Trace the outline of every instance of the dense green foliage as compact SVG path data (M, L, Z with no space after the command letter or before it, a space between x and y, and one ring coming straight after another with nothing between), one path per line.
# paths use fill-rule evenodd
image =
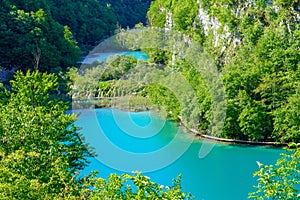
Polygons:
M122 78L122 76L136 66L137 60L132 56L122 56L116 55L109 58L106 62L102 63L94 63L93 66L87 65L82 65L81 70L85 70L83 75L78 75L78 70L74 68L69 70L68 75L73 84L74 84L72 92L77 98L96 97L114 97L119 96L130 92L130 83L125 81L118 85L123 88L117 90L118 87L114 84L118 84L114 80Z
M100 41L112 35L117 28L126 27L131 27L141 22L145 24L146 22L146 13L150 4L150 0L125 0L121 1L105 0L70 1L72 0L63 1L47 0L49 5L51 14L56 21L63 25L67 25L72 32L76 40L81 48L97 45Z
M149 20L150 25L156 27L165 27L166 23L169 23L165 15L169 15L169 19L172 23L172 28L175 30L180 31L190 37L193 37L193 39L202 42L204 38L204 33L201 28L201 24L199 18L197 17L198 13L198 5L197 0L180 0L170 1L172 0L165 1L157 0L152 3L147 15Z
M226 93L227 108L225 126L219 137L258 141L271 141L284 142L299 141L300 137L299 108L299 62L300 58L299 45L300 37L299 20L299 5L298 1L220 1L188 1L184 0L170 1L157 0L152 3L148 15L151 26L171 28L182 32L190 37L191 42L197 42L207 50L215 61L219 70L223 75L223 80ZM210 113L209 103L210 101L209 92L200 74L195 73L193 67L177 58L177 64L172 66L183 74L195 88L200 109L199 118L206 116L200 123L198 128L205 132ZM170 55L164 58L164 63L168 64L172 58L172 51L163 55ZM148 55L155 56L162 55L161 50L154 53ZM207 16L199 18L199 10Z
M33 11L28 11L20 9L8 1L5 0L0 3L0 19L1 27L0 32L1 36L0 43L0 66L7 68L14 68L16 67L23 70L30 69L38 69L42 71L57 72L66 69L66 67L73 65L80 59L80 51L73 39L72 34L67 26L63 26L56 22L46 10L37 8ZM26 5L21 4L25 7Z
M55 90L57 83L57 78L53 75L42 74L38 72L28 72L24 75L18 71L12 84L12 92L1 90L0 117L1 122L0 131L0 138L1 143L0 148L0 166L1 171L0 192L1 199L52 199L62 197L67 197L69 192L76 194L76 185L72 185L75 180L75 173L84 167L88 154L87 148L83 145L76 129L72 124L77 116L65 114L68 107L62 102L51 101L49 98L50 93Z
M189 195L181 191L180 181L180 177L174 180L173 187L161 186L156 183L152 182L149 178L137 173L130 175L125 174L121 175L112 174L106 179L98 178L96 171L86 177L78 176L81 169L85 167L89 153L73 123L76 118L75 114L65 114L68 108L65 103L55 100L51 100L50 96L55 92L57 84L57 78L52 74L48 74L37 72L26 72L28 73L17 72L12 83L12 91L8 91L1 87L0 92L0 199L114 199L188 199Z
M112 10L115 14L116 15L119 26L123 27L127 27L133 28L136 24L141 23L145 24L147 23L146 14L149 8L151 0L124 0L120 1L110 0L105 0L106 3L110 6Z
M223 74L222 78L226 92L226 119L224 129L217 137L257 141L273 141L281 143L300 142L300 98L299 94L300 72L299 64L300 56L299 2L280 0L265 1L205 0L157 0L152 2L148 15L149 24L154 27L177 30L186 35L186 43L197 43L206 49L215 62L219 72ZM159 186L140 174L128 175L111 175L107 180L97 177L95 173L83 178L77 177L80 170L87 164L86 160L89 154L78 133L77 128L72 125L77 116L66 114L67 106L63 103L53 99L57 90L57 79L54 75L31 72L24 74L17 72L10 91L0 87L0 199L163 199L184 199L187 195L181 192L179 179L176 179L172 187ZM0 66L10 69L15 68L25 71L31 69L56 73L67 71L68 66L74 66L81 58L80 46L84 51L114 33L117 28L128 26L132 27L139 22L147 23L143 15L151 0L118 1L108 0L65 1L45 0L32 1L16 0L1 0L0 5ZM156 48L145 50L150 57L150 61L159 64L154 66L147 62L138 62L132 57L114 57L85 71L85 76L78 75L76 69L70 70L68 74L75 86L73 93L74 97L120 97L135 95L145 98L154 105L164 107L167 117L176 120L180 114L191 128L195 128L209 135L212 110L211 88L208 88L205 77L183 58L178 56L182 52L169 52ZM265 166L260 164L260 169L255 175L259 177L257 191L249 195L252 199L299 199L299 148L292 154L283 156L275 166ZM179 86L182 82L181 74L193 89L196 98ZM182 105L183 100L176 94L176 90L189 100ZM200 13L204 13L207 21L200 17ZM187 109L188 104L192 109Z
M181 191L180 180L180 176L176 179L173 180L173 186L163 186L151 181L150 181L149 177L144 176L139 173L135 173L132 175L124 174L120 176L115 174L112 174L109 176L107 181L101 178L94 179L93 187L95 187L94 191L89 195L88 199L107 199L114 200L137 199L137 200L144 199L154 200L167 199L172 199L185 200L194 199L191 195Z
M117 28L129 26L131 27L140 22L145 22L146 12L150 4L150 0L126 1L103 1L97 0L75 1L68 0L64 1L48 0L39 0L35 1L21 0L4 0L0 2L0 33L1 37L0 42L0 66L8 69L15 68L25 71L28 69L38 69L41 71L53 72L57 73L61 71L65 72L67 67L74 66L81 60L81 54L80 49L85 53L104 39L114 34Z
M256 187L255 185L256 191L249 194L249 198L253 199L262 200L270 199L275 200L283 199L288 200L294 200L300 198L300 153L299 144L292 147L297 149L290 150L289 154L283 154L281 158L277 162L275 165L265 165L258 163L260 169L253 175L258 176L258 184Z
M7 199L190 199L189 195L181 191L180 177L174 180L173 186L161 186L139 173L131 175L126 174L120 175L112 174L107 179L99 178L96 172L84 177L78 176L81 170L88 164L87 159L90 154L87 147L82 141L77 129L73 124L76 119L75 114L65 114L68 108L67 104L56 100L58 85L58 78L52 74L41 73L38 71L58 73L66 71L68 67L76 64L81 56L79 48L91 46L113 33L117 26L117 19L121 26L131 26L141 21L145 23L145 13L150 1L107 2L90 0L86 1L60 1L44 0L34 1L12 0L5 0L0 2L0 36L0 66L9 69L20 69L24 72L17 71L9 91L0 84L0 199ZM119 78L135 66L136 60L132 57L114 59L102 65L103 71L101 79L108 82L114 78ZM97 78L95 82L99 93L110 91L111 83L105 88L106 82L99 82ZM124 11L132 10L135 15L125 16ZM32 68L34 72L27 71ZM88 92L88 88L83 88Z
M75 1L70 0L62 1L51 0L47 0L47 4L49 4L50 11L52 15L54 20L63 25L69 27L75 38L81 48L85 47L94 46L106 37L112 35L117 27L116 25L117 23L116 16L110 7L106 5L103 1L99 0Z

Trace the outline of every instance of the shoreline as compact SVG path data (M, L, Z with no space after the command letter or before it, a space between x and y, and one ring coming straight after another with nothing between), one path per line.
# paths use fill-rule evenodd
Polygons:
M188 128L184 122L183 121L181 116L178 116L178 121L175 121L179 126L184 128L187 132L201 138L203 141L203 139L230 144L253 145L251 146L268 146L279 147L283 147L288 145L288 143L269 142L255 141L237 140L235 139L221 138L209 135L204 134L197 130ZM94 106L92 107L86 107L82 109L88 109L95 108L93 109L109 108L113 108L118 109L125 112L139 112L148 111L150 110L148 106L143 105L139 107L137 106L131 107L127 104L128 105L117 104L111 103L107 105L108 104L97 104L92 103L89 105L94 104ZM75 100L76 102L76 99L71 100Z
M191 129L187 127L185 123L183 122L181 117L179 115L178 117L180 126L185 128L188 132L203 139L220 142L230 144L240 144L244 145L261 146L268 146L279 147L283 147L288 145L288 143L269 142L255 141L237 140L235 139L221 138L209 135L204 134L199 131L195 129Z

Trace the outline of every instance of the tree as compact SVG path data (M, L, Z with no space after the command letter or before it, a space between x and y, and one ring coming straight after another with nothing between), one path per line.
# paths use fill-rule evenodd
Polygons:
M299 109L297 98L300 78L299 73L299 63L300 59L299 44L300 33L299 24L299 1L294 1L272 0L273 1L225 0L212 1L204 0L200 1L172 0L165 1L157 0L152 3L148 13L149 22L151 26L177 30L190 37L186 39L187 43L198 41L214 60L219 70L223 74L222 79L226 92L226 117L222 135L217 135L220 137L245 140L261 141L294 142L299 141L299 120L297 120ZM179 55L185 52L168 52L163 54L156 50L148 50L151 61L158 61L170 66L176 63L175 67L186 77L196 90L200 111L199 127L205 133L208 127L207 122L211 114L209 107L210 95L203 82L201 76L192 72L192 68L180 61Z
M92 180L95 190L88 198L93 200L100 199L123 200L124 199L147 199L151 200L170 199L176 199L180 200L189 199L193 199L193 197L189 194L181 191L180 180L180 176L173 180L173 185L169 187L170 186L163 186L151 181L149 177L141 175L141 173L134 173L133 175L123 174L121 175L111 174L106 182L103 178L97 178Z
M152 0L128 0L118 1L110 0L106 0L105 3L107 3L112 10L116 16L118 22L121 27L128 27L132 28L137 24L141 22L141 23L146 24L147 20L146 17L146 13L149 7Z
M259 167L258 171L253 174L258 177L258 184L259 185L255 186L256 190L257 191L249 193L249 198L252 199L263 200L270 199L275 200L280 199L291 200L295 200L300 198L300 192L299 188L300 180L300 144L291 144L290 148L291 147L296 149L290 151L288 154L282 154L281 158L277 161L275 165L264 165L258 162Z
M118 175L112 174L107 180L97 177L95 172L84 177L78 177L80 171L88 164L87 159L90 154L87 147L74 124L76 117L74 114L66 114L68 107L65 103L56 100L49 97L56 91L57 81L57 77L52 74L41 73L36 71L24 74L21 72L17 72L11 84L12 86L11 91L6 90L1 84L0 91L0 199L7 199L124 199L159 199L163 198L172 199L186 199L189 195L181 191L180 182L180 178L175 179L173 186L169 187L160 185L149 180L149 178L144 176L139 173L131 175Z
M274 116L275 116L273 137L281 142L283 142L300 141L300 98L298 93L288 98L287 102L281 107L275 111L274 112Z
M25 71L28 69L32 69L37 68L41 71L56 72L63 71L68 67L76 64L80 58L80 50L73 38L72 34L67 27L65 27L54 21L50 13L42 8L34 11L28 11L20 9L8 1L5 1L0 4L1 8L0 13L0 18L1 26L0 33L2 36L0 40L0 62L1 66L8 69L15 68Z
M19 71L12 82L12 92L1 90L1 100L0 119L1 123L0 133L1 143L0 147L1 183L0 192L1 198L7 198L14 199L19 198L23 199L36 198L40 199L45 198L50 199L58 194L64 195L70 187L73 187L74 178L77 172L87 164L86 159L89 154L78 133L76 128L72 125L75 120L76 116L74 115L65 114L68 107L65 103L50 100L50 93L55 92L57 84L57 78L52 74L42 74L38 72L27 72L25 75Z

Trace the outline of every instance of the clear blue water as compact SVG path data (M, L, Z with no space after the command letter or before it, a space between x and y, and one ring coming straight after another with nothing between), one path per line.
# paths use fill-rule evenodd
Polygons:
M148 60L149 58L146 54L145 52L137 51L131 51L127 52L117 52L99 53L89 54L82 62L82 64L91 64L96 61L100 62L104 62L108 57L116 55L130 56L134 56L137 60Z
M178 174L182 174L182 186L184 191L190 192L200 200L239 200L246 199L249 192L253 191L252 186L256 184L256 180L252 174L258 169L256 161L266 164L273 164L283 150L275 148L252 146L246 146L223 144L215 144L211 142L200 140L191 135L182 131L175 123L163 120L154 114L147 112L140 112L136 113L126 112L115 109L96 109L94 110L86 110L76 111L81 113L76 125L82 127L81 133L85 136L87 142L93 147L98 156L90 159L91 163L82 173L86 174L93 170L100 170L100 176L106 177L111 173L120 173L135 171L142 171L145 175L149 176L152 180L164 185L171 185L172 181ZM208 145L213 145L212 150L203 158L199 158L199 149L205 149Z

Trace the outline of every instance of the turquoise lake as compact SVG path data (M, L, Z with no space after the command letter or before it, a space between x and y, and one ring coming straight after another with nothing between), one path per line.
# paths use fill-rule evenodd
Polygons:
M77 122L76 126L82 127L81 133L85 136L87 142L94 150L98 156L90 159L91 164L81 173L86 174L93 170L100 170L100 176L106 177L111 173L129 173L133 171L142 171L144 175L149 176L152 180L164 185L171 185L172 179L181 174L183 190L189 192L200 200L238 200L247 199L248 193L254 190L252 186L256 184L256 179L252 174L258 169L257 162L258 161L264 164L274 164L283 150L279 148L264 147L258 146L247 146L223 144L200 140L192 135L181 130L176 123L163 119L150 112L127 112L114 109L96 109L92 110L79 110L75 113L81 113ZM202 158L199 157L200 150L205 151L206 155Z
M104 62L108 57L117 55L126 56L133 56L138 60L148 60L149 58L146 54L145 52L137 51L128 51L124 52L114 52L100 53L96 53L90 54L83 59L82 64L91 64L96 61L100 62Z

